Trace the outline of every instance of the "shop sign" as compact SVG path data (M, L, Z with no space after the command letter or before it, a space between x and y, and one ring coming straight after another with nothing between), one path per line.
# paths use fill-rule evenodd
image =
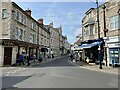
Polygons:
M120 47L120 43L111 43L113 44L108 44L110 48L111 47Z
M115 46L119 46L120 48L120 43L116 43Z
M3 42L3 45L13 46L16 45L12 42Z

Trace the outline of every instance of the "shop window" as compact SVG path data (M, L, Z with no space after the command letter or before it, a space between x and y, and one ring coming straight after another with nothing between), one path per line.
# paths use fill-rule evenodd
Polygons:
M119 55L120 49L118 48L111 48L110 50L109 48L110 54L110 62L112 62L112 60L115 60L115 63L120 63L119 59Z

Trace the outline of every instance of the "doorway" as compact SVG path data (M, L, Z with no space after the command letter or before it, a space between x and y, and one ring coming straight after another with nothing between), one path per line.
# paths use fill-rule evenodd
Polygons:
M11 65L12 53L12 47L4 47L4 65Z

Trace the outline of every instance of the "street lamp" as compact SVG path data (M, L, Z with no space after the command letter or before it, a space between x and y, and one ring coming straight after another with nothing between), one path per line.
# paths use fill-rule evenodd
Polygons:
M107 30L106 27L106 23L105 12L106 6L104 4L102 8L103 10L103 15L104 27L104 37L108 36L106 34ZM105 46L104 49L104 58L105 56L106 65L107 67L107 51Z
M100 40L100 31L99 18L99 11L98 0L96 0L97 8L97 18L98 30L98 40ZM100 67L98 68L102 69L102 62L100 58L101 51L100 53L101 49L100 45L101 46L99 43L99 46L98 51L99 49L98 54L98 60L100 60Z

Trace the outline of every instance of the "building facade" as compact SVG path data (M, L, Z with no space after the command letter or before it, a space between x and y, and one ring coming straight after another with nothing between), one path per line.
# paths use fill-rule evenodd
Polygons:
M100 43L101 45L100 46L101 46L101 50L104 50L104 58L103 58L103 62L105 62L105 60L104 59L105 59L105 55L107 57L107 62L109 66L109 64L112 64L112 60L115 60L115 63L118 64L120 63L120 25L119 24L120 24L120 14L119 14L119 10L120 10L120 1L118 0L118 2L111 2L111 1L107 1L107 2L105 2L105 3L99 6L99 23L100 23L100 32L99 33L100 35L101 42ZM85 42L89 42L87 44L90 44L92 42L92 45L94 43L94 45L90 47L87 48L83 48L83 50L86 50L87 51L87 49L90 55L88 55L91 59L93 59L92 57L93 56L92 54L94 54L94 56L97 56L97 57L94 57L94 59L97 59L98 56L97 55L95 55L95 52L98 53L98 50L99 50L99 43L98 44L99 40L97 40L98 39L97 10L96 8L92 8L90 9L86 12L86 16L85 16L82 21L82 35L83 37L82 37L83 38L83 42L85 43ZM91 54L91 52L89 52L90 50L94 50L95 52L92 52L92 54ZM107 51L107 54L105 54L105 50ZM85 55L82 55L85 56ZM96 61L96 60L93 60ZM101 42L103 42L101 43ZM88 45L88 46L90 46ZM105 6L105 7L104 7ZM85 54L85 53L84 53ZM85 58L85 57L84 58Z
M1 1L0 4L0 28L1 26L0 31L0 66L7 65L11 65L15 63L18 58L19 54L23 53L28 54L31 58L32 60L33 55L36 55L38 59L40 54L44 54L45 55L47 51L48 53L48 48L53 50L55 56L59 56L60 54L60 35L62 35L62 30L60 26L60 28L54 28L53 25L44 25L43 23L43 19L35 20L31 15L32 11L30 9L26 10L24 10L15 3L10 1L4 2ZM60 29L61 31L59 31Z
M17 61L15 60L19 57L17 56L23 52L25 52L27 54L32 55L36 53L37 47L38 46L37 43L38 24L37 23L31 16L31 11L29 10L25 11L21 9L18 5L13 2L1 2L1 8L0 6L1 14L1 23L2 27L1 30L2 34L0 40L1 38L1 50L3 51L1 51L3 55L1 56L3 56L1 60L2 60L1 62L1 66L4 65L11 65Z
M59 29L61 28L54 28L53 26L53 22L49 24L50 38L50 47L52 51L52 52L54 55L55 56L59 56L60 54L60 34Z

